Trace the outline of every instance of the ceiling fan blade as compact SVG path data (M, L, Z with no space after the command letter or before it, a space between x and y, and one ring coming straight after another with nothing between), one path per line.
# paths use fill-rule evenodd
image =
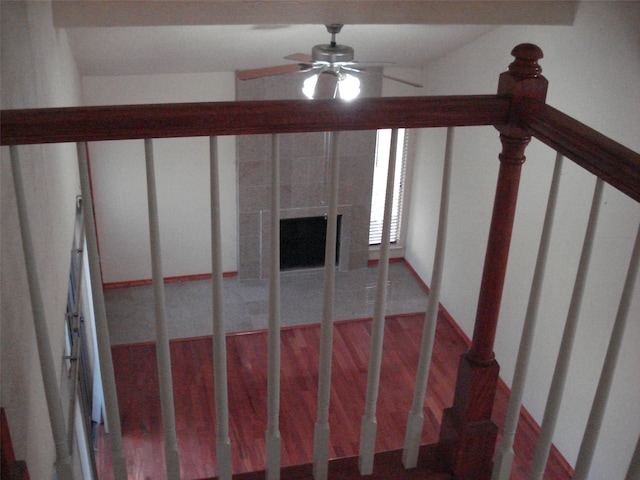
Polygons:
M318 79L315 88L313 96L314 99L332 99L336 97L337 91L338 81L338 77L335 73L331 72L323 72L318 75Z
M414 82L409 81L399 78L380 73L366 70L362 69L358 69L349 67L340 67L342 68L356 73L360 73L377 76L409 85L414 87L421 88L424 86Z
M262 68L238 71L237 74L238 79L242 80L246 80L279 75L298 72L306 70L307 65L292 64L287 65L282 65Z
M301 63L309 64L313 63L313 60L311 56L307 54L301 53L293 53L295 54L288 55L284 57L286 59L295 61Z

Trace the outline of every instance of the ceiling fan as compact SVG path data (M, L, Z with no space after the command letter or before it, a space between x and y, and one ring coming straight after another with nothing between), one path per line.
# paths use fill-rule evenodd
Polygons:
M381 73L360 68L358 62L354 61L354 49L349 46L336 44L336 34L340 32L343 26L342 24L330 24L325 26L331 35L331 42L327 44L316 45L312 49L311 55L296 53L283 57L298 63L239 71L237 75L239 80L247 80L291 73L316 72L304 81L303 92L308 98L333 98L337 97L348 100L354 98L360 93L358 74L372 75L403 83L412 86L422 88L420 84L387 75Z

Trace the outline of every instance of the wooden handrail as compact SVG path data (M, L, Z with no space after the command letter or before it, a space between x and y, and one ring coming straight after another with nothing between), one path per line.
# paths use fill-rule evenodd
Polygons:
M361 130L398 127L403 128L492 125L506 122L511 101L507 96L487 95L468 96L363 98L348 102L336 100L293 100L106 106L11 110L2 111L0 119L0 145L10 145L153 138L282 133L347 130Z
M326 100L296 100L76 107L11 110L2 110L0 118L0 145L40 144L47 143L220 135L304 132L338 130L359 130L383 128L431 128L436 127L493 125L507 123L511 101L508 97L499 95L475 95L467 96L364 98L349 102ZM531 130L534 137L553 148L635 200L640 202L640 155L548 105L539 104L523 110L517 121Z
M640 202L640 155L576 120L548 105L544 104L534 108L526 109L522 119L531 131L533 136L595 175L601 178L635 200Z
M246 134L306 132L336 130L361 130L383 128L423 128L504 124L507 120L511 102L508 97L497 95L473 95L467 96L364 98L349 102L329 100L292 100L76 107L11 110L2 111L0 119L0 145L38 144L67 142ZM640 202L640 155L545 103L521 109L518 120L538 139L636 200Z

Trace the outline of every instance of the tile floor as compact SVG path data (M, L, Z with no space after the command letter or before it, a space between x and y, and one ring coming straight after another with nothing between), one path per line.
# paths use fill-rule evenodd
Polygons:
M153 300L153 289L150 285L105 290L105 298L111 344L116 345L151 341L155 340ZM210 279L165 284L165 293L169 339L208 335L212 334L212 291ZM227 332L249 331L268 328L268 279L224 278L224 318ZM320 323L322 314L323 270L284 272L281 276L281 326ZM335 320L341 320L372 317L373 313L378 270L377 265L348 272L338 272L336 276ZM426 309L426 293L409 268L402 262L390 263L388 279L387 314L422 312Z

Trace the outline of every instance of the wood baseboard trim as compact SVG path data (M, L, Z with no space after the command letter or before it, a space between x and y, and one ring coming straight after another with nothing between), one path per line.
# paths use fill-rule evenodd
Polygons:
M551 446L551 450L549 457L554 459L567 474L567 478L571 478L574 473L574 469L559 450L554 443ZM521 406L520 415L520 419L530 428L537 438L540 434L541 428L527 409L523 406ZM510 394L510 390L501 377L499 377L498 388L505 391Z
M133 280L117 282L103 283L103 289L112 289L148 285L152 285L153 281L152 279L141 279L137 280ZM186 282L189 281L212 279L212 273L204 273L202 274L196 274L179 276L167 277L164 278L164 283ZM238 272L233 271L233 272L223 272L223 278L232 278L237 276Z
M471 340L468 336L455 321L450 313L445 308L441 302L439 308L440 313L444 316L449 323L456 331L466 346L469 347L471 346ZM406 267L412 274L427 294L429 294L430 290L427 284L425 283L412 266L405 258L401 258Z
M229 332L224 335L227 337L233 337L268 333L268 329L260 329L258 330L252 330L236 332ZM175 338L169 340L170 343L185 342L203 339L210 339L213 335L202 335L198 336ZM321 323L312 323L308 324L294 325L281 327L281 331L285 331L298 329L315 328L319 327ZM361 322L372 322L372 317L367 318L362 318L333 321L333 325L336 326ZM155 345L156 341L144 341L125 344L120 344L112 345L112 348L125 347L148 346ZM400 318L407 317L424 316L425 312L416 312L412 313L406 313L387 315L387 318Z
M404 257L391 257L393 258L389 258L389 263L406 263ZM379 264L379 259L369 259L367 264L369 265L367 266L374 266Z

